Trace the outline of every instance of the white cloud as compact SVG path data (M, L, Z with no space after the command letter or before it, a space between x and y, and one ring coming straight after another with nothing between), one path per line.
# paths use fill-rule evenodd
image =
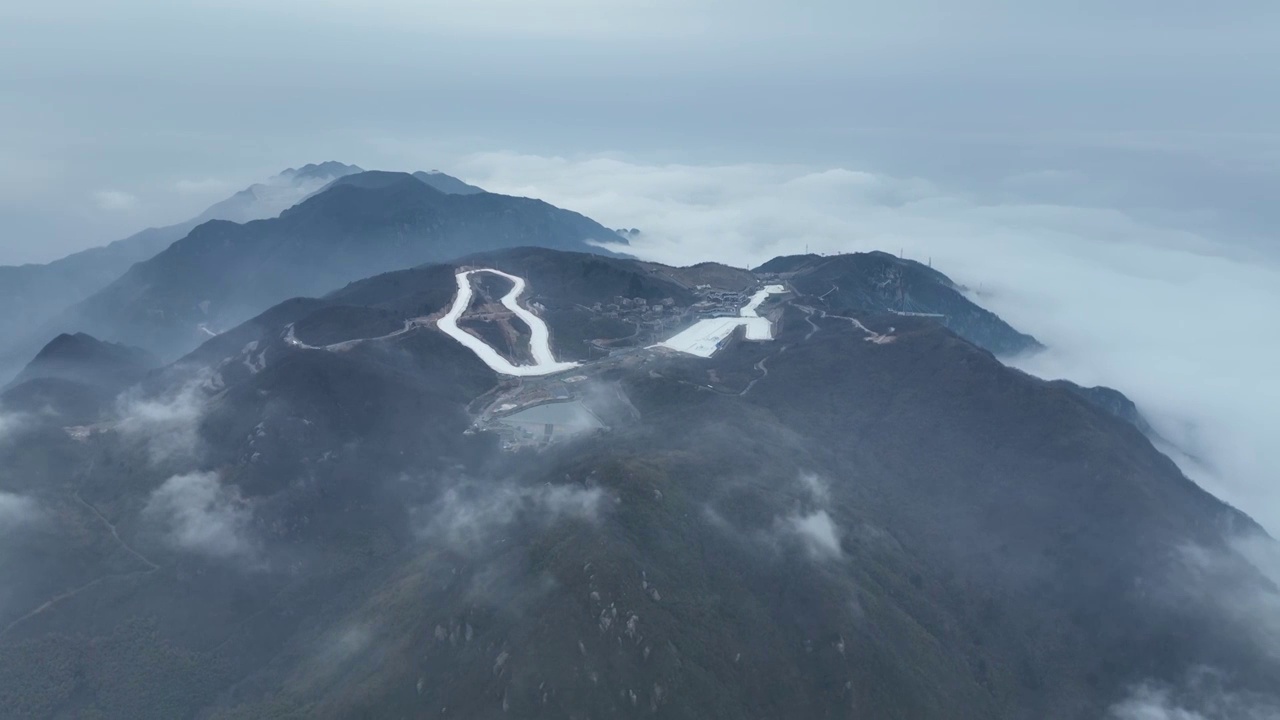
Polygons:
M146 516L163 526L166 539L176 548L218 559L231 560L252 560L256 553L250 534L252 509L235 487L222 484L216 472L176 475L168 479L152 494L144 511Z
M1259 534L1234 538L1228 549L1208 549L1196 546L1184 547L1181 553L1183 576L1175 578L1173 585L1176 592L1192 600L1208 604L1233 620L1259 649L1280 661L1280 546L1272 538Z
M0 491L0 533L30 524L40 518L42 514L40 508L34 500L25 496Z
M816 558L837 558L841 556L838 528L826 510L819 510L811 513L788 516L784 522L784 527L803 541L810 554Z
M18 431L23 421L23 415L16 413L6 413L0 410L0 442L3 442Z
M189 461L196 457L200 447L199 425L204 409L206 373L186 382L167 394L159 396L145 395L141 388L132 388L117 398L117 413L120 419L116 426L117 431L136 442L144 443L153 464Z
M600 519L607 497L599 488L585 489L563 485L531 487L522 487L506 484L485 485L463 482L445 492L433 509L432 515L422 533L425 537L440 538L460 549L491 540L494 533L520 520L549 525L566 517L595 522Z
M97 190L93 194L94 203L100 210L109 211L127 211L135 209L138 205L138 198L134 195L121 190Z
M1274 444L1275 408L1280 406L1280 375L1272 367L1280 340L1270 331L1280 305L1280 261L1259 246L1156 225L1107 207L1056 205L1013 199L986 203L917 178L900 178L848 169L754 164L704 166L642 163L603 155L572 158L492 153L472 155L455 165L463 178L495 192L539 197L593 217L609 227L638 227L643 234L632 241L632 250L645 259L680 264L712 259L749 266L783 253L884 250L927 261L971 289L977 301L1050 346L1051 352L1016 363L1034 374L1116 387L1130 396L1162 435L1204 461L1205 469L1183 465L1188 474L1223 499L1244 509L1274 531L1280 531L1280 498ZM1069 185L1074 176L1048 168L1041 176Z
M1154 683L1144 683L1133 688L1124 700L1109 709L1108 720L1280 720L1280 708L1274 699L1247 692L1233 692L1224 688L1223 678L1211 669L1201 668L1190 674L1180 686L1176 687Z
M830 487L826 480L811 472L801 472L796 479L800 492L791 511L774 517L770 526L751 531L749 535L753 540L762 543L775 552L798 546L812 559L818 561L842 558L841 539L843 532L830 513L831 501ZM723 530L736 532L731 523L709 505L704 510L707 521Z
M804 472L798 477L802 486L808 493L812 501L821 506L826 506L830 501L830 490L828 484L820 477L814 473Z
M1280 594L1280 546L1272 538L1259 535L1255 535L1235 541L1233 548L1238 552L1250 563L1259 574L1275 586ZM1280 630L1280 605L1276 606L1275 620L1276 628Z
M830 487L826 480L811 472L802 472L798 477L798 483L803 493L798 510L776 521L776 530L782 535L799 539L813 559L829 559L842 557L840 542L841 531L828 511L831 501Z
M178 180L174 186L175 191L182 195L205 196L219 196L234 191L236 185L227 181L214 178L206 178L202 179L186 179Z
M1170 699L1168 691L1153 687L1141 686L1133 691L1131 696L1111 709L1111 716L1116 720L1207 720L1202 714L1176 706L1175 702Z

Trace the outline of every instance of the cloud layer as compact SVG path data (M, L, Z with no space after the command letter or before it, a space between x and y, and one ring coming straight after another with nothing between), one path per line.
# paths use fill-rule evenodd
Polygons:
M153 492L143 514L161 526L166 539L177 549L221 560L252 560L256 553L250 532L252 509L234 486L222 484L218 473L206 472L174 475Z
M17 413L7 413L0 408L0 442L3 442L18 431L23 419L21 415Z
M41 517L41 510L34 500L25 496L0 491L0 535L4 532L25 526L35 521Z
M841 553L837 527L826 510L820 510L805 514L799 514L787 517L784 526L802 540L810 554L816 558L839 558Z
M1212 669L1201 668L1194 672L1178 687L1156 684L1145 684L1132 688L1128 697L1110 709L1107 720L1280 720L1280 708L1270 699L1249 693L1227 691L1223 686L1223 678Z
M448 489L433 506L421 533L424 537L442 540L459 550L490 542L495 534L519 521L548 524L569 518L597 522L606 506L607 495L599 488L585 489L574 486L550 485L526 487L500 483L484 484L461 481Z
M806 551L814 560L837 559L842 556L840 541L842 532L828 511L831 501L829 485L822 478L812 473L805 472L799 476L798 482L804 496L798 508L788 516L778 519L776 528L780 535L797 539L802 543Z
M1193 546L1182 548L1181 555L1183 575L1174 578L1170 591L1173 596L1180 596L1192 601L1207 603L1246 630L1252 642L1275 659L1280 660L1280 547L1269 538L1255 535L1235 538L1228 549L1209 549Z
M93 195L94 203L99 209L107 211L127 211L135 209L138 204L138 198L127 192L116 190L98 190Z
M1033 193L1015 189L1026 177L1009 178L1009 191L999 200L978 198L917 178L900 178L853 169L757 164L699 166L634 162L612 157L563 158L499 153L472 156L459 165L463 178L496 192L534 196L584 213L611 227L638 227L643 233L632 241L633 251L644 258L681 265L711 259L749 266L783 253L885 250L929 262L969 288L975 300L1051 346L1050 352L1014 363L1035 374L1115 387L1131 396L1161 434L1203 462L1183 465L1188 474L1222 498L1244 509L1273 531L1280 531L1280 486L1274 453L1275 408L1280 407L1280 376L1272 369L1280 341L1271 330L1280 301L1280 261L1272 251L1242 239L1193 233L1104 206L1048 204ZM1053 173L1050 167L1043 175L1064 186L1055 193L1063 198L1093 179Z
M196 459L200 449L199 424L204 411L205 395L204 389L208 380L208 373L203 372L166 394L158 396L147 395L140 387L132 388L117 398L116 408L119 419L116 430L127 439L144 445L152 464L183 463Z

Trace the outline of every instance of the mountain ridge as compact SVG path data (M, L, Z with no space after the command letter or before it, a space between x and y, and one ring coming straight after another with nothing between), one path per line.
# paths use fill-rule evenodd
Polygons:
M586 243L591 239L616 240L615 234L583 216L536 200L483 193L445 194L406 173L371 172L348 175L271 219L239 224L218 220L203 223L154 257L135 266L115 282L69 310L53 326L87 331L171 357L192 349L202 334L235 324L288 297L320 294L364 275L455 255L461 250L532 243L605 252Z
M0 355L0 377L9 378L52 336L65 331L75 332L86 328L50 324L58 314L115 281L134 264L154 256L204 222L215 219L237 219L242 221L278 213L290 204L309 191L306 185L296 186L292 180L299 178L312 183L328 183L338 174L359 169L341 163L327 162L292 171L286 170L267 182L255 184L213 205L194 218L173 225L145 229L123 239L75 253L49 263L17 266L0 266L0 338L18 349ZM271 197L260 198L254 189L266 189L278 185ZM287 175L290 182L279 183Z
M131 397L145 407L188 408L193 439L175 455L171 435L140 435L127 407L82 439L54 434L0 447L0 491L32 493L90 543L49 543L57 563L35 566L19 555L0 556L21 594L0 605L0 692L8 707L227 718L393 716L445 712L462 718L515 716L844 717L852 710L883 718L1098 718L1143 681L1175 684L1201 664L1219 668L1241 692L1267 692L1277 664L1251 623L1219 607L1181 560L1188 545L1216 557L1215 592L1274 593L1234 552L1232 537L1260 532L1255 523L1193 484L1133 426L1067 389L1017 371L933 318L884 312L875 294L866 310L788 285L754 306L773 328L772 341L732 336L709 358L651 346L645 328L668 335L697 320L711 300L731 309L754 293L735 273L521 247L365 278L321 298L286 300L152 376ZM582 357L581 367L540 378L505 378L433 324L456 294L455 273L483 266L506 270L529 283L520 301L547 322L557 358ZM92 587L27 620L19 614L92 579L121 547L76 497L105 514L133 553L105 588ZM461 321L489 342L501 343L509 318L493 301L507 286L484 279ZM603 425L582 434L567 419L541 418L531 437L519 429L521 407L571 409L578 403ZM39 457L69 468L66 491L34 486L21 471ZM188 493L219 534L184 534ZM168 667L163 698L138 681ZM711 276L727 285L700 289L688 281ZM87 661L88 646L114 662Z

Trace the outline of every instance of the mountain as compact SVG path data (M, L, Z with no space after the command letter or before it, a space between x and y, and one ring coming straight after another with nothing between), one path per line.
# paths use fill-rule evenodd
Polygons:
M232 326L289 297L317 295L364 276L487 249L527 245L591 251L591 241L617 241L613 232L578 214L536 200L485 193L463 195L442 193L406 173L365 172L341 177L322 192L272 218L239 225L223 221L206 222L156 256L133 267L120 279L73 308L61 324L84 328L108 338L136 345L171 358L191 349L210 335Z
M309 164L297 169L289 168L264 183L255 184L214 205L186 225L185 231L173 240L179 239L195 227L211 220L223 220L240 223L275 217L285 210L339 179L350 175L364 172L360 167L331 161L318 164Z
M130 265L153 255L184 235L197 223L193 221L163 228L151 228L103 247L86 250L51 263L40 265L0 266L0 337L12 338L35 328L61 310L83 299L120 276Z
M134 264L152 257L186 235L195 227L210 220L228 220L240 222L275 216L304 197L341 176L360 171L358 167L332 162L285 171L261 184L256 184L212 206L195 218L175 225L148 229L102 247L88 249L44 265L0 266L0 339L19 349L10 353L0 353L0 378L9 378L17 367L13 364L23 362L48 339L59 332L76 330L75 326L50 328L47 324L61 312L105 287L123 274Z
M428 185L447 194L457 194L461 195L482 193L484 190L436 170L426 172L414 172L413 176Z
M118 344L104 342L83 333L60 335L45 346L17 377L13 384L39 378L55 378L124 387L137 381L150 369L158 365L154 357L143 350Z
M828 256L807 255L775 258L755 271L784 278L798 288L822 298L826 305L835 309L856 308L863 312L879 311L905 317L930 315L965 339L998 355L1012 355L1039 350L1043 346L1033 338L1015 330L993 314L970 301L958 286L940 272L915 261L901 259L879 251Z
M1065 380L1056 380L1048 383L1052 386L1065 388L1115 416L1131 424L1153 440L1162 440L1133 401L1119 391L1105 386L1084 387Z
M1014 329L997 316L974 303L965 296L964 289L941 272L919 263L877 251L829 256L808 255L778 257L755 270L763 276L784 278L794 286L822 297L823 305L838 312L880 313L908 318L929 318L942 324L970 342L999 356L1012 356L1040 351L1044 348L1036 339ZM1134 426L1154 440L1162 440L1130 399L1118 390L1102 386L1085 388L1065 380L1056 380L1050 385L1067 389L1089 402Z
M0 408L39 415L56 422L60 426L92 422L99 418L119 392L143 379L150 370L159 366L157 359L141 349L101 341L83 333L60 335L43 348L9 385L0 389Z
M404 180L404 173L383 171L362 171L336 177L311 194L315 195L341 185L361 187L367 189L383 188ZM483 189L470 185L455 177L434 170L429 172L418 171L410 175L418 181L443 193L463 195L484 193Z
M1042 350L1043 346L1034 338L1014 329L994 314L975 304L965 296L963 288L932 267L877 251L829 256L808 255L778 257L755 270L764 276L783 278L796 287L819 296L825 306L837 312L880 313L905 317L929 318L942 324L970 342L999 356L1013 356ZM1053 385L1069 389L1085 400L1128 422L1153 439L1161 440L1133 402L1120 391L1106 387L1085 388L1065 380L1058 380Z
M893 313L881 291L860 291L861 267L901 268L878 257L844 260L832 272L840 299L803 258L780 258L753 272L713 265L677 268L587 253L519 247L369 277L315 299L291 299L216 337L130 391L92 431L21 427L0 441L0 492L24 523L0 530L0 705L17 717L250 718L443 717L890 718L1107 718L1123 702L1180 702L1182 718L1274 705L1280 660L1267 613L1280 593L1238 541L1276 550L1251 520L1194 485L1134 427L1068 389L1017 372L937 318ZM995 315L978 313L948 294L948 284L924 273L908 286L975 337L1017 339ZM535 368L542 337L557 360L580 364L543 375L500 374L503 360ZM742 324L705 358L675 340L728 325ZM455 310L459 272L472 302Z
M278 174L282 178L287 179L296 183L300 181L310 181L327 183L337 178L364 171L357 166L334 161L325 161L321 163L310 163L298 168L289 168Z

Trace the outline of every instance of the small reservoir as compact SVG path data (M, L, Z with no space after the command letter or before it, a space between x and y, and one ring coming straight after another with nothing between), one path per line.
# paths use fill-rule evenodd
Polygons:
M493 420L491 425L502 434L506 447L541 446L606 428L599 418L580 402L576 401L543 403Z

